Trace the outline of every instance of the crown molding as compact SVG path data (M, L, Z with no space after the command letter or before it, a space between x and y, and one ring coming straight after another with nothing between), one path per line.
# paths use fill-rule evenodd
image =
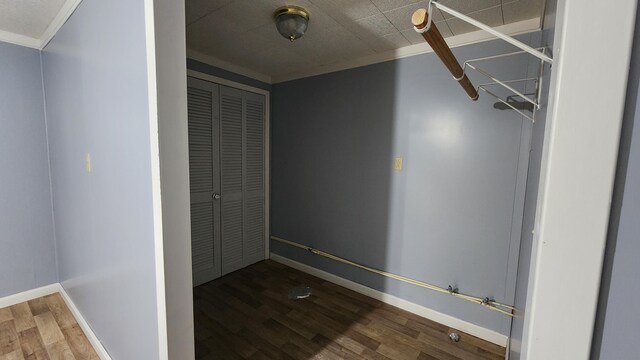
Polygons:
M56 16L49 25L43 34L40 39L41 40L40 49L43 49L48 44L58 31L65 23L73 13L78 6L83 0L67 0L63 5Z
M0 30L0 41L3 42L35 49L40 49L40 45L41 41L38 39L6 31Z
M36 49L41 50L46 46L73 13L82 0L67 0L60 9L57 14L43 33L40 38L35 38L11 32L0 30L0 41L13 44Z
M194 60L229 71L235 73L239 75L245 76L265 83L272 84L272 77L263 73L240 66L217 58L212 56L206 55L194 50L187 49L187 57Z

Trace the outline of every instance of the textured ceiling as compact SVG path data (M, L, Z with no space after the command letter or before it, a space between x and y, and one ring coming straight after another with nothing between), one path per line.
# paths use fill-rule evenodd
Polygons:
M189 50L271 77L276 77L349 60L424 42L412 28L410 18L414 10L427 7L428 1L404 0L186 0L187 46ZM440 0L442 4L468 15L491 26L497 26L540 17L545 0ZM306 8L310 13L309 28L304 36L292 43L280 36L274 25L272 15L274 10L281 5L297 5ZM470 25L436 9L434 20L443 36L447 37L478 30Z
M39 39L44 35L45 31L62 8L66 0L0 0L0 31L25 36L30 38Z

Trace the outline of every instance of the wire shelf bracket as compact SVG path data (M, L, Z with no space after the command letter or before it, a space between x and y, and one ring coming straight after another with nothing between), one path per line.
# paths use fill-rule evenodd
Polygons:
M539 110L541 106L541 97L542 79L545 63L553 65L553 59L548 55L545 47L535 48L528 45L496 30L489 26L444 5L435 0L430 0L426 10L422 9L416 11L412 18L414 30L423 36L453 75L454 79L460 83L467 92L472 100L477 100L480 91L484 92L531 121L534 122L535 111L530 115L515 107L510 99L517 97L530 104L535 110ZM519 51L467 60L461 68L450 49L433 23L432 15L434 7L493 35L522 50ZM539 61L539 71L536 77L508 80L502 80L478 66L477 63L514 56L528 54L536 57ZM490 80L490 82L482 84L474 88L468 79L467 74L469 68ZM533 82L535 90L531 97L513 88L518 84L526 85ZM501 87L514 95L503 98L497 95L490 89L494 87Z
M477 73L487 78L492 81L477 86L477 92L481 91L495 98L499 101L529 120L535 122L533 114L530 115L515 107L509 100L515 97L519 98L531 104L534 110L539 110L541 107L541 92L542 78L545 62L539 59L539 69L538 76L526 78L509 80L501 80L487 71L479 67L476 63L497 59L526 54L526 51L518 51L509 53L479 58L467 60L462 66L463 72L466 76L467 69L472 69ZM511 84L524 84L525 86L529 83L533 83L534 89L533 96L524 93L515 89ZM490 90L490 87L500 86L514 94L504 99ZM541 47L534 50L545 54L547 48Z

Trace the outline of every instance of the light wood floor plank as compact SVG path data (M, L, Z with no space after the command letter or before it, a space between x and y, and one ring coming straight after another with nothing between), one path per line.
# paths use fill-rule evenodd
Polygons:
M19 338L21 346L22 352L26 360L48 360L49 358L47 354L46 349L43 343L37 327L23 331L19 334Z
M13 306L0 309L0 338L0 360L59 360L99 360L98 356L84 333L59 294L51 295L31 300Z
M4 356L13 352L21 349L18 334L15 329L14 320L11 320L0 323L0 356Z
M24 357L21 351L20 350L16 350L12 352L1 356L0 355L0 360L24 360Z
M76 360L74 355L66 341L63 338L63 340L56 342L50 344L46 346L49 356L51 360Z
M45 299L41 297L42 298L38 298L31 300L28 301L28 304L31 310L33 316L39 315L45 312L51 311Z
M46 296L45 299L51 312L56 320L57 323L61 329L65 329L74 325L77 324L75 319L66 305L66 304L58 292L57 293Z
M74 355L77 360L99 360L98 356L93 348L82 330L79 326L76 324L72 326L62 330L67 343L71 349Z
M36 326L31 310L29 306L26 302L24 302L11 306L11 311L13 315L15 325L15 329L18 333L34 327Z
M13 319L13 315L10 308L8 307L0 309L0 323Z
M48 347L49 345L57 342L64 341L64 336L51 312L47 312L37 316L34 318L39 332L44 345Z

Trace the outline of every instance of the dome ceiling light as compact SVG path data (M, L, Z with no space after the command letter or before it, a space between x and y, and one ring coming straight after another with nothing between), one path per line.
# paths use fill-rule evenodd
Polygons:
M307 29L309 18L309 13L303 8L291 5L286 5L275 10L274 17L278 32L284 37L288 39L292 42L297 39L303 36Z

